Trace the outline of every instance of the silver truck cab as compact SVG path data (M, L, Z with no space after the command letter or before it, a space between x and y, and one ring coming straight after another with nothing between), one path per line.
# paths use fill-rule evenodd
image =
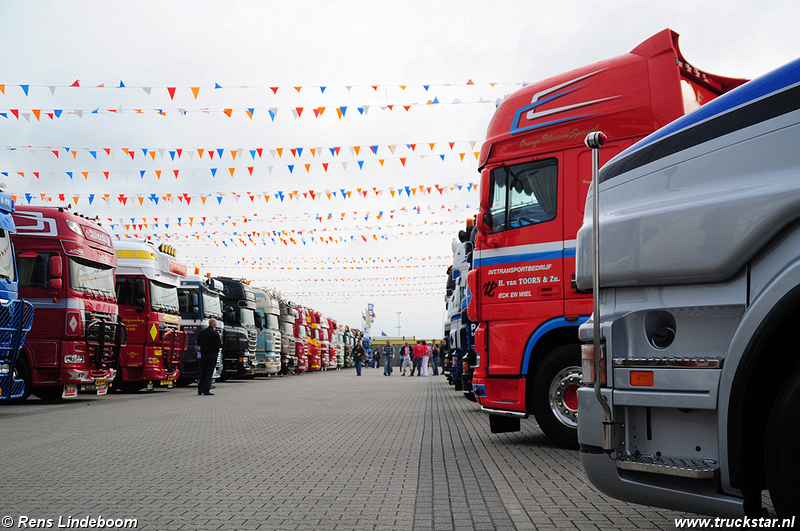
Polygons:
M726 94L657 131L609 161L599 173L599 347L594 349L594 319L579 328L584 347L583 386L579 391L578 435L583 466L589 480L605 494L626 501L737 519L765 517L761 492L767 488L780 519L800 514L800 492L796 489L800 448L800 362L795 341L800 309L800 64L799 59ZM592 290L593 260L593 199L590 191L583 225L577 236L577 287Z

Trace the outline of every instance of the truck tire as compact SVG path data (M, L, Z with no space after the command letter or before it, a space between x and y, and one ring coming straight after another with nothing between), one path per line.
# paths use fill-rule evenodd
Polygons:
M779 518L790 518L795 515L800 515L800 462L797 458L797 454L800 450L800 367L798 367L780 391L776 404L772 411L767 426L765 450L765 471L768 487L774 508Z
M581 384L580 345L564 345L551 352L540 364L533 378L528 378L528 385L534 385L528 389L528 407L532 406L535 417L544 434L554 442L566 448L578 449L577 432L577 389Z
M20 353L15 363L14 370L15 374L24 381L24 388L23 395L18 398L10 400L9 403L14 404L18 404L24 402L30 395L32 391L30 368L25 357Z
M193 378L186 378L182 376L180 376L175 382L176 387L186 387L192 383L197 379Z
M34 387L31 392L37 397L44 401L49 402L54 402L62 400L63 396L63 386L43 386L39 387Z

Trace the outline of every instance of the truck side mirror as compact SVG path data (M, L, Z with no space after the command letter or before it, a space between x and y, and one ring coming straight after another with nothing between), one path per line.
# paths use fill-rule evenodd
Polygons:
M492 214L488 212L484 212L481 216L478 217L478 222L477 229L479 233L486 234L492 232L493 228L493 219Z
M196 315L199 314L199 298L197 293L193 292L191 294L192 313Z
M134 300L134 305L138 307L138 312L143 311L146 305L146 288L144 279L138 278L135 279L134 292L135 293Z
M61 257L57 255L50 257L49 262L49 272L50 278L56 278L60 279L63 274Z
M61 257L57 255L50 257L48 262L49 272L48 288L55 290L61 290L63 284L62 279L63 273Z

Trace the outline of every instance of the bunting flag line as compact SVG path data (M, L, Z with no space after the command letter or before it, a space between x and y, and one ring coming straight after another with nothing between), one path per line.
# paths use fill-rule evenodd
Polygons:
M269 203L270 199L280 203L285 201L350 200L354 198L364 198L389 195L393 198L401 198L405 192L408 198L418 196L443 196L455 192L473 192L478 190L478 183L450 183L448 184L411 185L382 188L377 187L333 190L329 189L319 190L265 191L238 191L206 193L171 193L163 194L151 193L140 194L82 193L19 193L14 190L8 192L17 203L31 205L46 205L58 202L63 203L70 201L74 206L78 206L83 198L89 205L97 201L125 206L144 206L146 201L148 205L167 205L184 204L189 207L193 203L204 205L210 200L218 205L222 204L224 199L233 199L236 203L244 199L253 203L257 200ZM448 206L442 205L441 208L459 208L455 205Z
M377 93L381 90L398 89L402 92L409 92L414 89L421 89L428 93L431 88L439 89L470 86L478 89L487 87L506 86L523 86L525 82L481 82L475 83L471 78L467 82L453 83L409 84L402 85L394 84L309 85L298 86L290 85L222 85L216 82L213 87L209 85L180 86L136 85L126 85L122 80L118 83L108 84L104 83L92 84L81 83L80 78L69 84L0 84L0 92L5 96L7 88L18 86L27 98L30 94L30 88L40 89L44 88L48 89L51 95L55 95L56 89L78 89L87 90L108 89L125 89L129 91L142 91L149 96L153 95L153 90L165 91L172 101L177 93L183 93L190 92L193 99L197 100L201 90L204 95L208 92L215 93L223 88L220 92L250 90L277 95L279 91L283 93L298 94L302 92L309 92L323 94L330 89L345 89L349 94L354 89L366 89L370 92Z
M137 107L124 108L120 106L116 108L99 107L83 109L45 108L30 109L10 108L0 108L0 116L8 120L12 118L33 123L32 118L38 123L45 118L54 120L70 116L82 117L96 115L117 115L130 114L141 115L180 116L216 114L225 114L229 119L236 115L244 115L252 121L256 115L268 117L270 122L274 122L280 111L290 111L294 120L302 118L304 110L310 110L304 115L307 117L321 118L327 108L334 108L339 121L346 117L348 108L357 110L359 116L365 116L376 107L383 111L409 111L414 108L425 107L433 105L496 105L497 99L480 97L476 100L462 100L456 97L451 101L441 101L436 97L426 101L377 104L314 106L293 107L289 106L254 106L209 108L166 107L152 108ZM351 112L349 116L356 116L356 112Z
M94 160L99 160L98 155L103 155L113 160L119 153L134 161L151 159L154 163L155 159L174 161L188 159L193 161L196 154L199 160L203 160L204 156L210 160L229 158L234 161L249 157L251 161L262 159L265 151L275 160L287 158L300 159L305 154L307 159L326 158L330 160L339 159L343 152L349 152L352 158L360 156L362 148L367 149L377 157L379 151L385 156L387 151L394 156L398 150L404 149L407 154L414 154L426 147L428 152L432 154L439 148L445 152L457 152L455 145L468 145L467 151L474 150L482 140L470 139L459 139L443 141L407 142L391 144L380 144L370 143L359 145L331 146L323 147L315 146L235 148L195 148L94 147L19 146L5 145L0 148L13 152L28 153L35 159L41 153L51 153L55 159L59 159L62 154L66 157L71 156L76 161L79 154L86 154Z

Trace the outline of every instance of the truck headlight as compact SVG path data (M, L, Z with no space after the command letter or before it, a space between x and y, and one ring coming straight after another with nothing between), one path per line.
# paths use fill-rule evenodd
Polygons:
M84 355L80 354L68 354L70 355L65 355L64 359L64 363L84 363Z

